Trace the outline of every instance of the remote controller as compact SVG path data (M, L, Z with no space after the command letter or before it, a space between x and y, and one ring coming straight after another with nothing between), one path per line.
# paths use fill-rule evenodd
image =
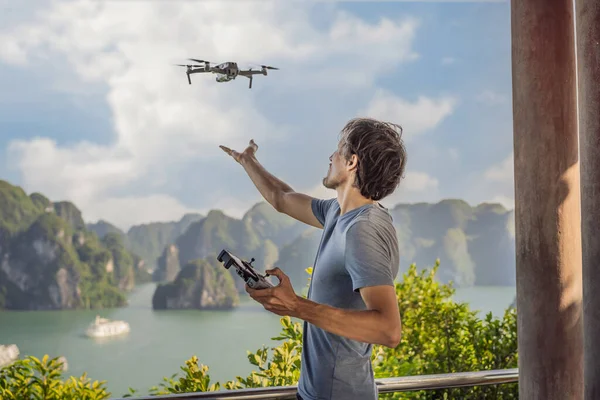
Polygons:
M234 266L238 275L245 281L248 286L254 289L263 289L273 287L273 284L266 280L265 277L256 271L251 264L254 260L254 258L251 259L250 263L242 260L238 257L226 250L222 250L218 257L217 256L218 261L222 262L225 268L228 269L232 266Z

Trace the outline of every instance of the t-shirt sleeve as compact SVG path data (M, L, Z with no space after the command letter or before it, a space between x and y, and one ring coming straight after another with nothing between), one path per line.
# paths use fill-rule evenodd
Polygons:
M315 216L319 221L321 225L325 225L325 220L328 212L331 207L338 198L327 199L323 199L313 198L312 202L311 200L312 211Z
M353 286L353 290L356 291L363 287L383 285L390 285L394 286L394 278L391 253L391 249L382 235L377 230L377 226L366 220L362 220L356 222L349 227L346 234L345 261L346 268L352 280Z

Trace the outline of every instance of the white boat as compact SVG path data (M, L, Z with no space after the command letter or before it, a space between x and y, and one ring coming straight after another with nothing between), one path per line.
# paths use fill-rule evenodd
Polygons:
M99 338L106 337L115 336L127 333L130 331L130 327L128 323L124 321L114 320L115 321L104 318L99 317L101 316L97 316L94 322L90 324L86 331L86 335L90 337Z
M0 367L6 366L18 359L20 352L18 348L14 343L10 345L0 345Z

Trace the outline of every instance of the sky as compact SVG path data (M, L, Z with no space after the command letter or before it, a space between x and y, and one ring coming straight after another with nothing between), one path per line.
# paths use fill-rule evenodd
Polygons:
M322 186L331 154L336 148L339 132L351 117L371 117L401 124L408 157L405 176L395 193L381 201L387 207L406 202L436 202L446 198L460 198L472 205L493 201L514 208L510 20L509 1L485 2L368 2L296 1L112 0L0 1L0 178L22 187L27 193L41 192L54 201L74 201L88 223L104 219L125 230L137 223L178 220L185 212L205 213L216 208L238 219L255 203L263 200L241 166L219 149L220 144L242 151L253 138L258 146L257 158L265 168L297 190L325 199L337 195ZM211 74L194 74L189 86L184 68L172 65L188 63L187 57L219 62L236 61L243 68L264 64L280 68L254 78L251 90L245 77L219 84Z

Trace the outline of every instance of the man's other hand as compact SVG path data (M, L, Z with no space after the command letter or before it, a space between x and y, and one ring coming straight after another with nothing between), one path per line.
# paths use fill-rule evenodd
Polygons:
M299 301L298 297L295 292L288 277L278 268L266 270L267 276L275 276L280 280L277 286L265 289L253 289L246 285L246 290L253 299L262 304L265 309L278 315L295 317Z
M235 160L240 163L242 158L254 156L258 148L257 144L251 139L247 148L241 153L238 152L223 145L219 146L223 151L231 156Z

